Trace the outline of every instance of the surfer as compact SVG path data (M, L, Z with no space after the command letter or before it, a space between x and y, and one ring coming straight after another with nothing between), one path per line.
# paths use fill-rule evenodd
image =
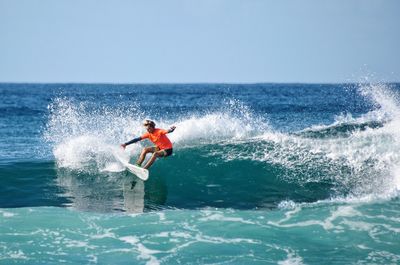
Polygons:
M167 157L171 155L173 151L173 147L171 142L166 134L170 133L174 131L176 127L172 126L169 130L160 129L154 127L157 125L153 121L149 120L145 120L143 126L146 128L147 132L141 136L133 139L132 140L121 145L121 147L125 149L127 145L140 141L144 139L148 139L156 145L152 147L145 147L142 151L136 163L136 165L140 167L148 153L153 153L152 157L151 157L143 168L146 169L150 168L150 167L158 157Z

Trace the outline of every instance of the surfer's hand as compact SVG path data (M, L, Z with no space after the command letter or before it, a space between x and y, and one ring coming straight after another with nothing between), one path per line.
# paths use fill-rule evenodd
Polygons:
M126 145L127 144L121 144L120 146L124 149L125 149Z
M176 126L172 126L171 128L170 126L169 132L173 132L176 128Z

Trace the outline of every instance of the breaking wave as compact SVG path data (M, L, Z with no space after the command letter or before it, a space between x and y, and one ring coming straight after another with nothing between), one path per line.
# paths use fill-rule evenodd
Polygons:
M400 184L400 107L397 95L387 85L377 84L360 84L358 91L361 96L372 102L374 109L362 115L357 116L347 113L337 116L332 124L317 124L296 132L284 133L273 129L268 123L268 115L261 117L253 113L250 108L235 100L225 100L220 111L199 114L191 113L178 119L164 117L156 119L157 127L166 128L172 125L178 126L176 131L169 135L174 144L175 155L168 163L162 161L152 170L154 175L160 174L177 185L183 181L201 186L213 185L230 188L224 196L236 196L239 190L246 195L255 194L250 207L263 207L266 202L271 203L265 196L265 189L256 188L275 184L275 189L284 195L275 197L272 204L286 201L284 197L298 201L315 201L336 198L391 198L398 195ZM47 142L51 144L58 167L85 173L98 174L105 171L117 172L125 170L115 157L115 153L128 159L135 159L145 142L129 146L125 152L119 148L119 144L143 133L142 119L151 118L151 113L146 113L135 103L128 107L105 107L87 102L79 102L66 98L56 98L49 106L50 113L44 136ZM294 187L299 190L300 196L294 195L288 190ZM206 199L206 204L198 206L215 205ZM182 181L178 176L188 176ZM235 202L224 206L239 205ZM233 181L237 186L230 185Z

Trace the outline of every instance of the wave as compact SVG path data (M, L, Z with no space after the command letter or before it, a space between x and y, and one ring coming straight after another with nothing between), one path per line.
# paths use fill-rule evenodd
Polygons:
M326 138L345 137L349 137L355 133L355 132L359 132L371 129L381 128L386 124L381 121L375 121L359 122L355 122L334 122L336 123L328 126L315 126L293 133L293 135L309 138Z
M313 181L319 182L328 180L334 182L336 187L334 196L341 198L345 196L350 199L370 197L375 198L391 198L398 195L400 180L399 168L400 163L399 148L400 132L400 107L397 94L390 87L380 84L365 84L359 86L359 93L371 101L376 108L358 117L354 117L350 114L337 116L332 124L314 126L292 134L267 134L262 137L265 141L280 146L264 157L265 161L274 161L278 164L285 165L285 168L302 171L307 164L306 178L299 178L302 183ZM287 174L287 179L291 181L298 181L299 174ZM313 172L312 168L318 168L319 175Z
M157 126L165 128L175 124L178 128L170 136L176 150L173 157L158 161L152 169L152 175L146 184L149 188L157 181L168 183L168 200L166 204L180 207L182 196L186 193L180 187L196 187L188 189L187 198L195 206L250 207L270 207L288 198L297 201L309 202L334 198L349 198L369 196L380 198L392 198L397 195L400 188L400 157L398 152L400 143L400 109L396 94L388 87L384 85L363 84L359 86L359 94L374 103L374 110L354 118L350 113L337 116L331 125L315 125L297 132L285 133L277 131L270 127L266 117L260 117L254 114L250 108L234 100L226 100L221 110L202 114L189 114L178 119L174 119L166 117L156 120ZM56 98L49 107L50 114L44 137L53 147L53 151L58 167L85 174L97 174L105 171L118 172L124 170L113 154L117 152L129 159L134 160L142 147L142 143L129 146L124 154L117 145L142 133L141 121L152 114L142 112L139 104L135 103L128 107L101 107L85 102L77 102L64 98Z

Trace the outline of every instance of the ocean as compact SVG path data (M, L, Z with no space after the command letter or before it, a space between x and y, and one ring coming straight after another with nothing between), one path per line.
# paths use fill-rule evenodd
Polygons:
M400 264L400 84L375 83L345 84L15 84L1 83L0 91L0 264ZM123 151L118 145L144 133L143 119L153 119L159 128L167 129L175 124L176 130L168 135L174 145L173 156L158 159L150 170L150 177L145 183L124 169L116 157L121 156L134 163L142 148L151 144L146 141L130 145Z

